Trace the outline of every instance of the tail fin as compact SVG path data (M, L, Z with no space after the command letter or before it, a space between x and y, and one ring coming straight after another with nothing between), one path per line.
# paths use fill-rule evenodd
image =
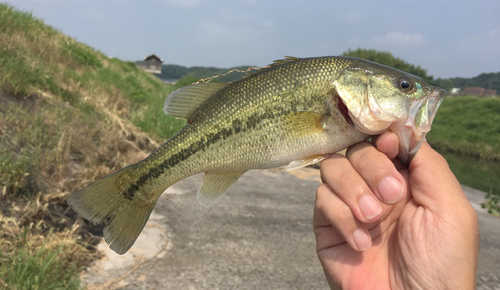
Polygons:
M127 199L118 187L117 182L125 174L130 170L135 169L136 164L124 168L91 184L84 188L76 192L68 198L67 202L74 210L84 218L94 223L99 223L104 222L106 225L104 229L104 238L112 250L119 254L124 254L132 246L144 227L156 203L156 200L152 201L146 205L143 203L138 203L133 200Z

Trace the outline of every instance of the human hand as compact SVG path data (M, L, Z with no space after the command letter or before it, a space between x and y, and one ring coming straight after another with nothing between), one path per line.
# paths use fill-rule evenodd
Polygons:
M479 241L479 232L477 216L444 158L424 142L408 167L403 167L397 158L399 141L396 134L387 132L375 139L374 144L363 142L348 149L346 157L336 154L323 161L321 168L321 176L324 183L317 190L313 223L317 244L317 253L331 288L338 286L344 289L475 289Z

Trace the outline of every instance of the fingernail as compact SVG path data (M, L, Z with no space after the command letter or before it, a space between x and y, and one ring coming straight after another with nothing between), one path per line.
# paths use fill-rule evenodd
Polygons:
M378 185L378 191L385 203L392 203L399 199L403 193L402 186L401 182L395 178L391 176L383 178Z
M352 235L353 239L354 242L359 251L364 251L370 247L372 243L371 237L368 232L365 229L359 228L354 231Z
M382 211L382 207L380 203L371 195L367 194L360 199L358 203L361 212L364 218L368 220L371 219L376 216Z

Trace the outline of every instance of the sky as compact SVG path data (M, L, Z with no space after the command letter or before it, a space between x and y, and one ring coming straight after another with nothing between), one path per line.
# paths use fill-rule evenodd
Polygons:
M153 53L164 59L164 64L174 64L186 66L210 66L226 68L244 65L264 66L284 56L307 57L339 55L348 50L360 48L387 51L412 64L419 65L436 78L471 77L490 72L500 72L500 0L378 0L351 0L347 1L321 0L296 1L291 0L73 0L7 0L8 4L18 9L32 13L60 31L100 51L108 56L136 62Z

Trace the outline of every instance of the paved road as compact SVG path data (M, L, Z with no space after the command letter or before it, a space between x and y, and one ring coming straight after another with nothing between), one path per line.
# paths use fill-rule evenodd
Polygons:
M198 175L182 181L173 186L162 195L145 229L134 246L127 254L120 256L109 250L103 242L99 247L104 253L104 258L100 260L81 277L89 285L88 289L217 289L329 289L316 256L314 236L311 225L315 191L319 183L318 170L307 168L288 173L280 170L260 170L247 172L220 202L210 208L201 207L196 200L196 192L202 176ZM484 199L484 193L464 187L479 216L481 235L480 259L478 273L478 289L500 289L500 219L489 216L479 205Z

